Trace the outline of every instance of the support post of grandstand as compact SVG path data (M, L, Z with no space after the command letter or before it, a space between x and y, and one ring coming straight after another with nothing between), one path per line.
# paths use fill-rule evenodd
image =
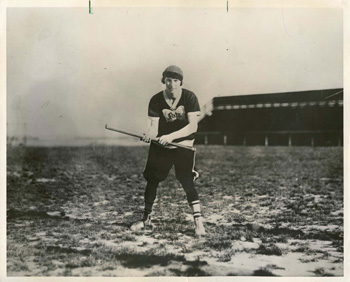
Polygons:
M265 135L265 146L268 146L269 144L268 135Z
M292 145L292 136L290 133L288 136L288 146L291 147Z

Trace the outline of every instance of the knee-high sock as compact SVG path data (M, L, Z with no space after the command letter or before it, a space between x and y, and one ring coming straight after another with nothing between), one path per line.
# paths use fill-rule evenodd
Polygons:
M144 213L146 214L150 214L152 211L153 204L155 200L156 196L157 189L159 182L156 182L148 181L146 187L145 193L144 196L145 202L145 206Z
M201 211L200 204L199 200L194 200L196 201L189 202L190 207L192 211L194 218L201 217Z

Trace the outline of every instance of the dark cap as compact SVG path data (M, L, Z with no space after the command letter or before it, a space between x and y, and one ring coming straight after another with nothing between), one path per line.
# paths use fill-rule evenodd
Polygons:
M182 84L183 77L183 73L182 70L178 66L172 65L171 65L164 70L162 79L162 83L165 83L165 77L167 77L180 80Z

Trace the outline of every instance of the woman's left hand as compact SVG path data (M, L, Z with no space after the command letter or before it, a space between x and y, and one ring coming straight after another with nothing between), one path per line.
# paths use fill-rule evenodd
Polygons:
M173 141L173 137L172 139L171 135L164 135L160 137L159 136L158 142L162 145L167 145Z

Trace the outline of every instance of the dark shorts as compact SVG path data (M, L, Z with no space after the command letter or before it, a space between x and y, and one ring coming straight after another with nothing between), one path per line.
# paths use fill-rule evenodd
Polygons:
M190 179L194 181L199 175L194 166L195 162L195 151L180 148L172 149L165 148L155 144L151 143L150 145L148 158L146 166L143 175L147 181L156 181L160 182L166 179L169 172L174 164L176 177L180 182Z

